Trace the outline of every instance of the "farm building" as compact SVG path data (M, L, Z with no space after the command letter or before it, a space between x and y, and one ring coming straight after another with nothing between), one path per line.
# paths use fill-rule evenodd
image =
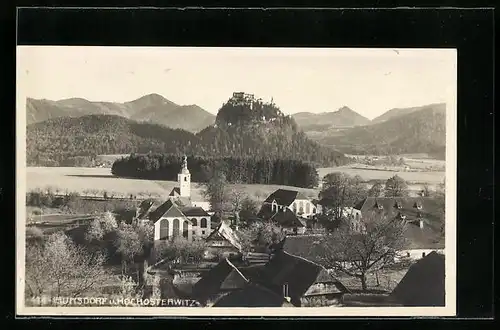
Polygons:
M257 284L249 283L245 287L239 290L236 290L221 297L213 304L213 307L294 307L288 300L281 295L277 294L266 288Z
M281 210L288 209L292 211L295 215L307 218L311 217L317 213L316 205L309 200L303 193L297 191L284 189L278 189L268 196L263 203L261 210L258 215L266 220L273 214Z
M305 259L281 251L274 254L269 262L264 265L256 265L248 267L236 267L227 259L222 261L203 276L195 285L193 289L193 298L205 303L210 300L216 301L215 306L226 306L241 307L252 306L256 307L289 306L308 306L321 304L329 306L339 304L342 300L343 295L349 291L343 284L330 275L328 271L319 265ZM252 289L257 290L251 293Z
M225 257L235 257L240 255L241 245L237 234L226 222L222 221L217 228L213 230L209 236L205 239L207 246L206 257L209 258L213 257L213 258L222 256Z
M294 213L288 208L282 208L278 210L272 211L270 204L264 204L260 210L259 214L264 220L268 221L272 221L276 223L288 234L304 234L306 227L306 223L307 219L298 216Z
M396 287L391 294L392 298L400 303L404 306L445 306L445 256L435 252L431 252L423 258L412 265L406 274Z
M408 241L408 249L402 251L402 256L408 258L415 260L419 259L434 251L442 254L444 250L444 238L441 234L441 229L444 222L444 214L439 203L435 198L427 197L386 198L378 198L370 197L363 200L355 206L355 209L360 211L362 216L374 211L391 212L401 219L407 222L408 226L406 232L406 237Z

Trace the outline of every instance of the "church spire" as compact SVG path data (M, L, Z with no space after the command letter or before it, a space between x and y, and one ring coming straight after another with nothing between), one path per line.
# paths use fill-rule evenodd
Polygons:
M190 195L190 173L187 166L187 156L184 155L182 159L181 171L178 175L179 188L180 192L180 196L185 197L189 197Z
M181 173L189 173L189 171L187 165L187 157L185 154L182 159Z

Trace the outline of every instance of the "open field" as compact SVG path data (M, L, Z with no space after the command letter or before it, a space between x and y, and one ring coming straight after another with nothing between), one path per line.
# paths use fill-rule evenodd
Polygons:
M122 197L128 197L132 194L140 198L152 197L157 198L166 197L178 183L174 181L148 180L122 178L114 177L111 173L111 169L107 168L58 167L27 167L27 191L38 189L45 189L49 188L53 191L62 193L66 192L77 192L83 195L87 195L91 191L97 192L97 195L102 197L104 190L109 196ZM317 196L318 191L313 189L290 187L279 185L240 184L236 185L230 185L246 192L252 198L258 201L264 200L270 193L279 188L288 188L300 191L312 198ZM202 195L202 188L196 183L192 183L192 195Z
M342 172L351 175L351 176L358 175L368 182L372 180L386 180L395 175L398 175L411 184L419 184L426 183L430 185L435 185L443 182L445 174L444 172L432 171L427 172L425 171L414 172L408 171L394 171L379 169L369 169L361 168L361 165L357 164L349 164L351 165L329 168L319 168L318 171L320 178L324 177L326 174L334 172Z

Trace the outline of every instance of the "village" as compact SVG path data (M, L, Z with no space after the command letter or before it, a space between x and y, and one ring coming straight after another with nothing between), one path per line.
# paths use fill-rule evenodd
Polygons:
M123 220L123 228L109 211L104 217L73 229L86 228L86 242L93 247L116 227L119 244L116 248L122 255L122 276L131 288L120 293L131 296L190 299L205 307L307 307L376 306L444 306L444 202L427 192L418 197L409 197L400 192L388 197L370 194L354 200L340 191L345 191L335 173L323 179L323 191L317 199L311 199L300 192L290 189L278 189L269 195L261 205L256 205L256 212L244 212L242 196L236 191L232 191L230 212L215 204L213 197L193 193L191 174L186 156L177 176L178 185L162 200L146 199L137 202L134 212ZM383 274L394 271L403 275L384 286ZM86 265L86 271L97 276L91 263ZM400 189L394 179L394 191ZM137 247L138 240L147 248ZM344 198L352 201L342 203Z

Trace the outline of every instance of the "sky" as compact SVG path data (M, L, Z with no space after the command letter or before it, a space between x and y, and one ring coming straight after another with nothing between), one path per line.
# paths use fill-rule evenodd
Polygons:
M453 103L456 93L456 51L451 49L401 49L281 48L220 48L120 47L18 46L17 53L18 93L31 98L56 100L78 97L93 101L127 102L148 94L156 93L180 105L196 104L215 115L221 105L230 98L233 92L238 91L254 94L265 101L272 100L286 114L301 112L317 113L334 111L343 106L347 106L365 117L372 119L393 108L410 107L440 102Z

